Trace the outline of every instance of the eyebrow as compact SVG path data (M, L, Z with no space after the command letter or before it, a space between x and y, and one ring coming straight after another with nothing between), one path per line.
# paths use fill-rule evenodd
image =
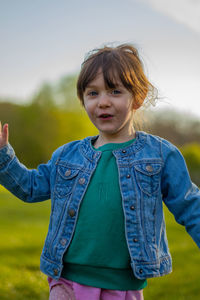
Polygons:
M85 89L97 88L97 86L93 85L87 85Z

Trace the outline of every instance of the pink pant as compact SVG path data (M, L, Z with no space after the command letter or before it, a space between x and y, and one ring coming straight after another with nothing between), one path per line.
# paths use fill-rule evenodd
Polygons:
M49 277L48 276L48 280L50 289L50 295L49 300L143 300L143 290L133 291L126 291L112 290L97 288L79 284L78 283L61 278L57 281Z

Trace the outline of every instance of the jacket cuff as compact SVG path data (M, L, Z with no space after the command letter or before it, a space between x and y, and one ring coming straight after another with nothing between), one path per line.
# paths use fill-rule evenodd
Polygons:
M15 154L14 150L10 144L5 145L4 147L0 148L0 168L1 168L7 164L8 162L14 158Z

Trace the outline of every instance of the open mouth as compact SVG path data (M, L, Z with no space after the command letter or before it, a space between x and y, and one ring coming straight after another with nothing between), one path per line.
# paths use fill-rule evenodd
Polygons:
M103 120L110 119L114 116L110 114L102 114L98 117L101 119L105 119Z

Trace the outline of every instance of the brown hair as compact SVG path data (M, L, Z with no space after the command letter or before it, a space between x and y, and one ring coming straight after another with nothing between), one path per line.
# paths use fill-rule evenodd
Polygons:
M96 76L101 68L103 75L106 87L107 88L111 89L116 87L117 79L120 79L121 82L127 90L132 93L134 100L134 107L139 108L143 103L148 94L155 100L156 97L154 92L155 88L148 80L144 73L142 61L140 60L137 49L133 45L129 44L123 44L116 47L111 47L105 46L102 48L91 51L83 62L77 83L77 94L82 104L84 104L83 97L84 92L87 86Z

